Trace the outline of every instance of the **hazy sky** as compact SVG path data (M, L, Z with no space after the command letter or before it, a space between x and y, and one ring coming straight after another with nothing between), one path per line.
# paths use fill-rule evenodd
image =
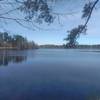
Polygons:
M85 20L81 20L81 12L83 7L86 0L62 0L62 2L58 2L54 7L55 10L53 12L63 13L63 15L59 16L59 20L60 19L58 22L58 17L56 16L57 17L54 22L50 25L44 24L40 25L36 24L41 28L40 30L36 28L35 27L35 31L26 29L20 26L14 22L13 21L9 21L9 24L5 23L2 25L6 27L3 27L3 29L1 24L1 30L6 30L10 32L11 33L16 34L20 34L28 38L28 40L34 40L36 43L41 44L62 44L66 42L63 39L68 35L67 30L70 30L79 24L83 23L84 21ZM98 9L96 9L93 13L92 17L88 25L88 28L87 35L81 35L81 36L78 40L80 44L100 44L100 10L98 5ZM73 14L70 14L70 12L73 12ZM14 16L19 16L15 14L14 14Z

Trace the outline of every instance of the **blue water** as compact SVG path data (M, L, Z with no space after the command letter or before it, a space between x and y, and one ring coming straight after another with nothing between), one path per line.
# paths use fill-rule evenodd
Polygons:
M100 99L100 54L99 50L88 50L68 49L70 50L62 49L38 49L38 50L18 51L0 51L0 100L96 100Z

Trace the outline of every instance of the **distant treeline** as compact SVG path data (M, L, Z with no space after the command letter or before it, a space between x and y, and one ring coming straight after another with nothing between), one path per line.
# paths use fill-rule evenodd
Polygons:
M24 37L20 35L10 35L9 33L5 32L0 32L0 49L31 49L38 48L37 44L33 41L29 41Z
M100 49L100 45L99 44L97 45L77 45L76 48L83 49L85 48L86 50L86 48L89 49L87 48L92 49Z
M72 47L71 47L64 45L52 45L46 44L48 45L41 45L38 47L43 48L54 48L61 49L59 48L71 49L69 48L76 49L100 49L100 45L79 45Z
M65 48L64 45L56 45L50 44L52 45L46 44L48 45L40 45L39 48L49 48L53 49L54 48L59 48L57 49L61 48Z

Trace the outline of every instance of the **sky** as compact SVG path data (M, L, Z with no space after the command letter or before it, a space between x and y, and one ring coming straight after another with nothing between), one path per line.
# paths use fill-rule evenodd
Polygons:
M35 30L28 29L24 28L15 22L13 21L9 21L7 24L6 22L2 24L0 30L3 31L8 31L12 34L18 34L22 35L28 39L28 40L32 40L36 42L36 43L40 45L43 44L64 44L67 42L63 39L68 35L67 31L70 30L78 25L85 22L83 21L85 20L81 19L82 12L81 14L82 10L82 9L86 1L87 0L69 0L69 3L68 0L62 0L62 2L58 0L57 4L54 4L53 9L54 9L53 12L60 13L62 14L60 15L59 16L59 21L57 15L55 21L51 24L49 25L45 23L40 25L36 23L33 23L37 26L41 28L41 29L34 27ZM99 3L98 5L98 9L94 10L92 16L88 24L88 30L86 35L82 34L78 40L79 44L100 44L100 14ZM20 14L18 15L16 13L11 15L17 16L21 16ZM29 27L31 26L27 24ZM25 22L24 24L26 24Z

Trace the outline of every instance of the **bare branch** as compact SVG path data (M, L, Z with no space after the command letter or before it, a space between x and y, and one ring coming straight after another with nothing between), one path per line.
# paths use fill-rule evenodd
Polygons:
M19 7L14 9L13 9L6 12L0 14L0 16L8 14L13 12L19 9Z
M31 28L27 26L26 26L19 21L17 20L15 20L19 25L27 29L29 29L33 31L35 31L35 29Z

